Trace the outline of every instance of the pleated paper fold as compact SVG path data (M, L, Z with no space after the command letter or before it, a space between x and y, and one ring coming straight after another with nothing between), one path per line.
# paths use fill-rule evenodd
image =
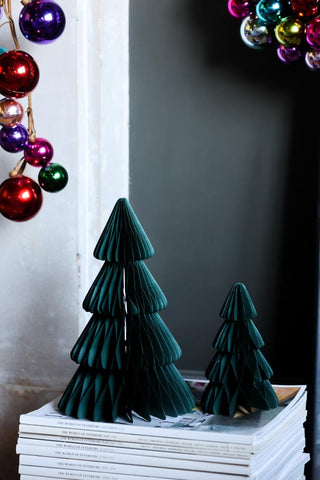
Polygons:
M94 255L97 259L124 264L133 261L146 259L153 256L154 250L141 224L133 210L130 204L126 198L121 198L116 203L112 212L102 233L94 250Z
M92 313L91 317L71 351L71 359L80 365L69 383L59 402L59 409L66 414L78 418L86 418L93 421L103 421L114 422L119 416L131 422L134 412L149 421L153 415L164 419L167 415L174 416L188 412L194 407L195 402L190 390L174 364L181 356L181 349L158 313L167 306L167 299L143 260L152 256L154 251L141 225L128 201L124 199L118 199L94 250L94 256L104 262L85 297L82 305L84 310Z
M236 283L230 290L219 315L226 320L221 326L213 342L216 352L205 371L205 376L210 380L201 398L201 406L203 410L209 413L228 415L233 415L240 406L249 411L253 408L266 409L275 408L278 404L278 398L269 380L273 374L271 367L260 350L264 346L264 342L252 319L257 315L253 302L245 286L241 283Z

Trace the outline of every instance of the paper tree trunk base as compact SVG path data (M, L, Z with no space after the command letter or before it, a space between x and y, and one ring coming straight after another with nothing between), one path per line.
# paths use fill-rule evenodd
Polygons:
M233 415L240 406L250 412L252 408L267 410L278 406L278 398L269 380L273 373L272 369L260 350L264 345L263 339L252 321L257 315L255 308L246 287L241 283L236 283L231 289L220 312L220 316L225 319L213 342L213 346L217 351L206 370L205 374L209 382L201 398L201 407L205 412L226 415Z
M175 416L189 412L194 406L194 399L188 387L173 363L181 357L181 349L158 313L167 306L167 299L143 261L153 256L154 250L131 206L127 199L119 199L114 208L94 250L94 257L105 261L83 301L83 309L93 314L71 351L71 359L80 366L69 383L59 402L59 409L66 414L78 418L85 418L95 421L104 421L113 422L119 417L132 421L133 411L147 420L154 416L164 419L167 415Z

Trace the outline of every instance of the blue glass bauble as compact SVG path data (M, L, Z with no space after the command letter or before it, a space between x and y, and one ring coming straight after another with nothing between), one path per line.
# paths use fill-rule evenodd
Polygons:
M284 9L282 3L278 0L260 0L256 6L256 14L260 20L268 24L275 24L279 23L284 16Z
M27 39L35 43L46 44L56 40L63 32L65 27L66 21L64 13L60 6L53 1L49 0L34 0L24 6L20 13L19 20L19 26L22 33Z
M23 150L28 140L29 136L28 131L22 124L20 124L13 126L5 126L1 129L0 134L0 144L3 149L9 152L14 153L19 152Z

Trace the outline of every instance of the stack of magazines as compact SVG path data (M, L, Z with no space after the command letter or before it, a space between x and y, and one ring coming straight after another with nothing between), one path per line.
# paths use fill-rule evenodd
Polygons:
M274 386L280 402L277 408L266 411L257 410L250 412L239 411L234 417L207 414L196 408L188 414L173 418L169 416L164 420L153 418L150 423L136 416L132 424L120 419L116 423L95 422L75 419L61 414L57 408L57 399L32 412L21 415L16 451L19 456L19 472L21 480L29 480L43 478L86 480L167 480L300 480L304 479L305 465L309 460L309 454L305 452L306 391L306 386ZM188 381L191 388L197 392L201 382Z

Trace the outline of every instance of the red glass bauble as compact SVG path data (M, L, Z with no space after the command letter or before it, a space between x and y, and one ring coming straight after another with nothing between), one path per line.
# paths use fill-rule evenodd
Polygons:
M31 178L21 175L17 175L5 180L0 186L0 213L9 220L20 222L28 220L34 217L40 210L42 203L42 192L40 186Z
M290 0L290 3L293 11L297 16L302 17L309 17L313 16L317 13L319 5L319 0Z
M0 92L3 96L20 98L29 94L37 85L39 78L39 69L32 56L25 52L20 50L10 50L0 55Z

